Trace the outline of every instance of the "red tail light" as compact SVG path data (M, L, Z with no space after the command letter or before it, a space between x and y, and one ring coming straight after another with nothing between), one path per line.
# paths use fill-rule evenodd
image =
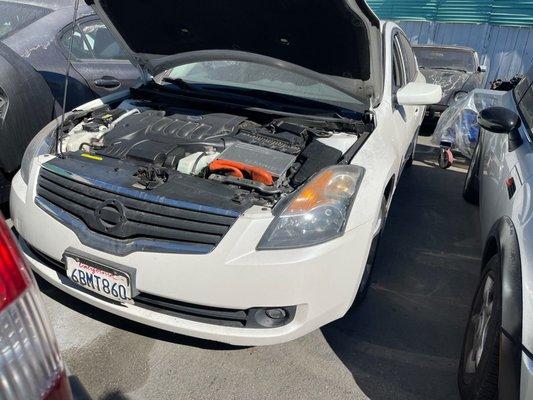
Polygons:
M0 311L6 307L17 298L29 287L31 280L20 253L7 226L2 219L0 226Z
M40 295L32 276L24 261L16 243L9 229L0 214L0 399L5 400L71 400L71 393L52 329L45 315Z

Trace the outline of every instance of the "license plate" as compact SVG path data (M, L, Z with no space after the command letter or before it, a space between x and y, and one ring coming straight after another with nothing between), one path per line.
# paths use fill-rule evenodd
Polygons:
M119 270L98 264L76 256L65 255L67 277L74 283L102 296L116 301L122 303L133 303L132 298L131 278L127 273Z

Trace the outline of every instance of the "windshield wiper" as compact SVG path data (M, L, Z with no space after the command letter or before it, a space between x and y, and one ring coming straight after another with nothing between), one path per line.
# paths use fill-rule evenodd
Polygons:
M161 96L169 100L174 99L174 100L181 99L205 105L210 108L217 107L234 111L244 110L250 112L274 115L309 119L310 120L334 122L346 123L350 123L361 118L360 113L352 111L353 117L344 116L336 112L306 108L295 106L285 106L282 104L264 101L248 96L209 91L201 89L191 90L186 90L178 88L169 88L154 82L151 82L138 88L131 90L141 96L145 96L150 99L154 94L158 99ZM244 96L247 101L241 101Z
M467 72L469 72L463 69L458 68L444 67L434 67L431 69L440 70L445 70L456 71Z
M332 104L318 100L287 94L252 88L212 85L208 90L218 91L225 93L229 93L257 98L278 104L282 104L315 111L337 116L342 118L342 113L345 112L354 113L354 111L340 105Z
M295 112L300 113L307 112L318 113L336 118L343 118L340 112L348 110L342 107L303 98L287 95L254 89L232 87L219 85L196 84L192 84L180 78L172 78L166 77L161 81L171 83L173 87L170 91L181 91L188 95L195 96L201 95L203 97L218 99L225 99L242 102L247 106L253 105L254 106L277 109L282 112ZM164 85L156 85L160 88L167 89Z
M195 87L184 80L180 78L178 78L164 77L162 80L163 82L170 83L180 88L180 89L189 90L193 90L197 89Z

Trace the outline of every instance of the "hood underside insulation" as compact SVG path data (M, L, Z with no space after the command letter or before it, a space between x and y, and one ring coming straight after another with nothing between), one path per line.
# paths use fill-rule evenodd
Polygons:
M138 54L163 56L202 50L235 50L263 55L293 63L323 74L355 79L368 80L370 76L370 54L367 28L361 18L350 8L345 0L277 0L261 1L239 0L160 0L156 1L134 0L101 0L99 5L133 52Z

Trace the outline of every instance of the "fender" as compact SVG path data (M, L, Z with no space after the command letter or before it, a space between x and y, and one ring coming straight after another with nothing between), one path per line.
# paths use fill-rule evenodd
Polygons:
M509 217L504 217L495 223L490 232L488 238L483 255L483 268L494 254L499 254L502 276L502 296L503 306L502 327L506 332L517 344L521 344L522 332L522 283L520 253L519 243L514 225Z
M514 225L509 217L502 217L490 230L483 254L482 266L484 267L492 256L498 253L500 260L502 283L502 325L500 355L499 384L499 399L518 399L520 389L522 326L523 305L522 300L522 279L519 243Z

